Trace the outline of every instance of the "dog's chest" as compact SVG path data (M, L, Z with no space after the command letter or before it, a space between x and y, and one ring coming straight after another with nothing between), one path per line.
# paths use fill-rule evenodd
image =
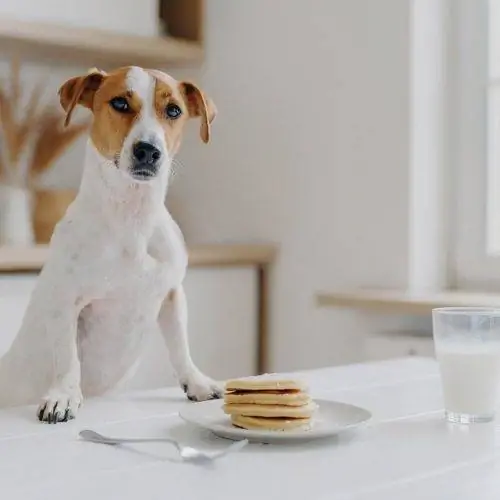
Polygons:
M63 249L59 258L65 267L80 283L84 301L92 302L96 300L109 298L132 301L136 304L151 301L157 298L164 298L170 290L180 285L183 279L187 265L187 253L182 236L175 223L166 212L157 216L151 225L151 219L132 217L121 222L107 225L96 223L89 226L79 210L75 209L73 215L76 221L68 220L57 231L59 247Z
M169 291L177 285L183 273L181 257L174 255L168 260L162 261L152 256L146 251L132 252L128 249L123 249L103 260L102 274L109 289L108 297L120 298L125 301L131 300L134 304L151 301L156 298L164 298Z
M125 293L139 302L165 297L169 290L174 286L172 276L174 272L175 266L160 262L148 255L138 261L134 260L130 261L125 257L122 268L127 277L118 281L122 281L122 286L117 288L119 293Z

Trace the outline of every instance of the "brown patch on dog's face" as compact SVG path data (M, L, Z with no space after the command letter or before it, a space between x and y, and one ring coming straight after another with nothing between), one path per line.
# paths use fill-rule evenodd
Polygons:
M94 118L90 133L91 138L96 148L105 158L114 159L120 155L125 141L142 110L143 104L142 100L137 94L127 87L126 81L126 77L128 69L124 68L109 75L98 90L95 95L93 108ZM121 99L125 99L129 107L129 111L124 113L118 112L111 105L113 99Z
M181 142L183 130L189 115L185 102L178 86L177 82L171 84L156 78L154 102L156 116L163 129L166 144L168 150L172 156L178 152ZM180 113L177 117L174 118L168 114L174 115Z
M217 109L213 101L209 98L194 84L190 82L178 82L168 75L157 70L147 70L157 79L156 92L156 97L158 113L161 113L161 108L168 104L169 100L181 107L183 115L181 120L177 119L179 125L170 129L173 132L169 142L177 143L177 133L181 131L187 118L201 118L200 136L205 143L209 142L210 138L210 126L217 114Z
M113 159L120 154L123 144L137 116L141 111L142 103L136 94L127 88L126 77L129 69L125 67L116 70L108 74L95 70L86 75L68 80L61 88L59 92L62 106L67 113L66 121L69 122L74 107L78 104L88 108L93 112L94 118L90 131L90 137L97 150L107 159ZM130 113L118 113L110 105L112 99L123 96L130 105Z
M93 112L94 118L90 131L90 137L95 147L104 158L114 161L117 167L126 170L132 169L134 160L133 153L135 144L147 142L157 148L161 155L161 163L169 163L180 147L183 128L188 118L201 117L200 134L204 142L208 142L210 134L210 125L216 114L215 106L194 84L186 82L178 82L168 75L156 70L145 70L135 67L123 67L109 73L93 70L87 75L69 80L60 88L61 103L67 114L68 122L73 108L78 104L87 107Z

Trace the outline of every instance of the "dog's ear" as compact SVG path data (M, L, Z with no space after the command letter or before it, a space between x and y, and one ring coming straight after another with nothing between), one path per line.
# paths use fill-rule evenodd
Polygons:
M217 110L212 100L206 97L202 91L194 84L190 82L181 82L180 85L188 110L190 117L201 117L200 136L204 143L209 142L210 136L210 125L216 117Z
M94 68L85 75L71 78L64 83L60 88L58 92L60 98L60 102L62 107L66 113L65 126L69 125L74 108L79 104L92 110L93 106L93 101L95 93L101 85L107 74Z

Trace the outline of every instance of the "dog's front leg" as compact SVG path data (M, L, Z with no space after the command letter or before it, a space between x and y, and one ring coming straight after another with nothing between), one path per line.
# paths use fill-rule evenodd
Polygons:
M168 348L171 362L176 373L180 384L189 399L193 401L202 401L222 397L223 390L220 385L202 373L195 365L190 356L187 334L187 305L183 287L180 286L170 292L163 302L159 317L159 325Z
M82 402L82 396L80 384L81 376L80 363L77 348L77 326L78 318L81 308L76 307L77 301L69 300L67 295L64 300L57 301L52 298L53 309L49 306L40 319L41 320L48 344L47 348L53 350L48 360L52 359L52 381L50 389L42 399L37 411L37 415L40 421L51 423L63 422L74 418Z

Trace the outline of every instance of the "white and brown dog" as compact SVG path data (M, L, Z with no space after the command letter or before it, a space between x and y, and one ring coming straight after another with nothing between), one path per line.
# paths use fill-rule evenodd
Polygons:
M126 376L138 362L145 336L160 329L169 350L171 363L188 398L197 401L220 397L221 387L199 371L190 357L187 339L187 311L183 285L187 264L187 254L181 232L165 207L164 202L173 158L180 146L183 127L189 117L201 118L201 139L208 143L211 123L217 113L213 104L193 83L179 82L163 72L132 67L126 67L107 73L96 70L69 80L59 90L60 100L69 121L75 106L80 105L92 110L93 116L80 190L54 232L50 246L50 256L39 276L20 330L10 350L0 361L0 407L41 402L36 414L40 420L54 423L74 418L84 396L100 395L111 389Z

